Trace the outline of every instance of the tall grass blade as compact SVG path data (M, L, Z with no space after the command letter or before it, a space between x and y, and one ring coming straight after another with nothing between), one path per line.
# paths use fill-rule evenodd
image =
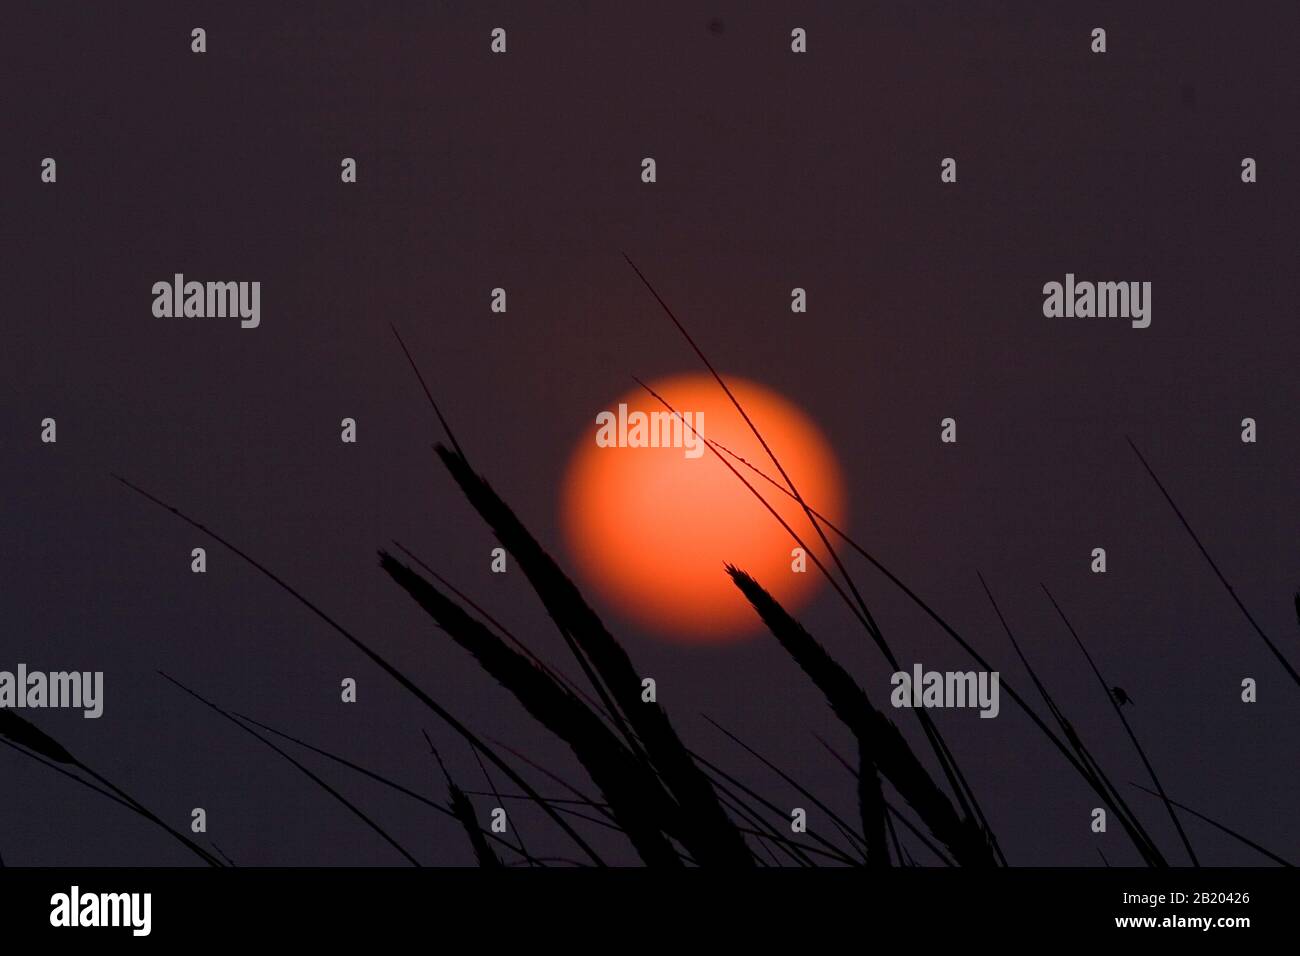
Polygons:
M160 675L180 689L261 742L282 757L350 811L414 866L421 866L418 860L403 847L375 821L333 787L262 735L240 721L229 712L216 705L179 681L160 671Z
M255 726L327 759L408 797L445 816L455 818L453 813L446 807L424 795L389 778L337 754L310 743L298 737L268 725L239 712L231 712L241 721ZM480 832L487 839L497 843L518 854L518 849L499 835L480 828ZM528 857L525 862L536 863L535 858ZM528 795L521 795L520 799L533 800Z
M876 641L877 646L895 670L900 669L897 660L867 611L858 608L840 584L800 536L751 483L724 457L717 444L704 440L710 449L768 511L813 561L819 571ZM987 841L1000 862L1005 863L1001 850L979 807L976 799L933 720L922 708L914 712L964 813L974 813ZM681 417L668 401L648 386L638 380L638 384L676 416ZM772 478L766 479L789 497L795 497L789 490L780 488ZM684 426L696 434L694 427L683 419ZM806 503L800 502L807 511L813 511ZM837 531L827 520L826 525Z
M503 864L487 843L480 829L474 809L466 794L457 786L430 739L429 746L443 773L448 787L450 798L449 808L462 825L468 837L480 867L487 868L500 868Z
M524 792L534 796L545 811L594 864L604 866L604 862L595 851L568 823L550 808L541 804L532 787L452 714L411 681L408 677L267 567L220 535L121 476L113 475L116 480L158 506L170 512L192 527L225 547L302 604L397 682L499 768Z
M1131 437L1126 436L1126 440L1190 536L1218 579L1259 637L1276 658L1295 683L1300 687L1300 675L1256 621L1228 581L1166 488L1136 445Z
M1171 819L1194 866L1199 867L1200 863L1172 805L1169 801L1156 772L1119 704L1109 689L1112 685L1106 681L1080 637L1060 606L1045 585L1040 585L1088 662L1102 689L1103 694L1109 702L1124 728L1165 805Z
M1106 796L1111 811L1120 822L1135 847L1149 865L1163 867L1168 865L1154 840L1119 792L1040 678L1015 636L982 573L977 572L977 577L1005 633L1051 714L1083 764L1085 776L1099 792Z
M897 661L851 575L819 522L819 517L806 502L768 443L725 381L666 302L628 255L624 253L625 259L713 377L741 416L784 481L789 494L798 504L832 559L861 612L860 616L869 634L894 669L898 669ZM974 813L999 858L1001 853L974 794L934 723L924 711L918 710L917 715L963 812ZM818 567L829 579L829 574L819 560Z
M886 840L887 828L887 816L878 768L864 740L859 739L859 761L858 796L862 828L868 842L866 858L869 867L887 867L891 864Z
M1148 789L1135 783L1130 784L1149 795L1166 801L1179 809L1192 815L1283 866L1291 868L1295 865L1282 857L1236 831L1217 821L1187 806Z
M702 865L753 866L752 854L721 806L711 784L685 748L660 705L641 701L641 678L624 648L615 640L575 586L483 478L476 474L462 456L441 445L436 451L476 511L492 529L500 543L511 553L561 631L570 634L608 689L613 706L621 711L639 738L651 763L680 805L683 828L681 838Z
M0 708L0 736L31 751L57 763L79 765L78 761L59 743L35 725L8 708Z
M218 867L222 865L216 857L169 825L117 786L76 758L52 737L8 708L0 708L0 741L68 776L120 803L168 833L211 866ZM100 786L93 785L76 775L63 770L59 765L74 767L97 782Z
M1043 720L1009 681L1002 678L1001 688L1103 801L1118 818L1125 819L1132 814L1121 809L1126 805L1098 768L1090 765L1088 756L1075 753ZM858 554L875 568L933 621L952 640L982 668L990 671L995 669L978 650L956 631L949 622L887 566L846 532L820 514L826 526ZM790 494L760 469L719 443L707 441L716 453L730 457L784 494ZM1147 839L1137 838L1134 843L1144 858L1150 860L1150 854L1159 852ZM760 501L767 504L760 494L733 468L732 470ZM1130 829L1131 822L1125 828L1132 839L1139 828ZM1077 738L1071 738L1071 746L1077 745ZM1065 724L1067 735L1073 732Z
M854 830L852 826L808 789L755 749L707 715L702 715L709 723L778 776L830 819L845 836L848 841L865 851L866 843L863 837ZM821 842L822 838L813 835Z
M931 779L894 724L872 706L864 691L805 629L789 615L773 597L745 572L728 564L728 574L778 640L823 693L835 714L849 727L883 773L961 866L991 866L997 862L980 826L969 818L961 818L938 786Z
M677 830L677 810L656 779L589 708L434 587L430 582L387 552L380 552L380 566L458 645L470 652L484 669L513 694L534 718L566 742L602 793L646 864L680 866L681 862L662 830Z

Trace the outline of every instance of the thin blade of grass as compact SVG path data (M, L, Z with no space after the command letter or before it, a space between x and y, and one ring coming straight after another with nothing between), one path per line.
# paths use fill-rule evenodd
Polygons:
M390 323L390 327L420 384L428 401L440 423L448 439L459 454L464 454L450 426L433 397L415 361L395 325Z
M682 863L662 831L678 829L676 808L657 780L588 707L463 610L413 569L381 550L380 566L452 639L469 653L540 722L567 743L604 796L643 860L649 865L678 866Z
M861 612L861 617L869 634L895 670L899 669L892 652L855 582L823 529L818 516L806 502L764 437L720 374L660 294L625 252L625 259L713 377L741 416L785 482L790 495L798 504L832 559ZM997 855L1001 856L997 843L980 808L976 797L935 725L926 712L918 710L917 715L964 814L973 814L979 822ZM823 573L829 575L818 562Z
M608 805L601 802L584 793L567 780L542 765L508 744L494 738L490 738L494 744L514 757L572 793L578 800L614 822L614 816Z
M72 766L93 779L104 788L101 792L112 791L115 799L172 836L211 866L222 866L218 859L158 817L116 785L75 757L52 737L8 708L0 708L0 740L33 757L38 756L50 765ZM91 785L73 774L65 774L87 786Z
M1279 662L1298 687L1300 687L1300 675L1281 651L1265 633L1241 600L1205 547L1201 540L1175 502L1163 483L1156 474L1131 437L1126 436L1126 440L1189 535L1192 539L1220 582L1256 633Z
M476 511L492 529L500 543L512 554L559 629L570 634L608 689L613 707L621 711L645 748L646 755L680 805L683 827L681 838L702 865L751 866L754 858L721 806L710 783L689 755L660 704L641 701L641 679L624 648L615 640L575 586L484 479L474 472L463 457L441 445L436 451Z
M885 805L892 818L905 826L945 867L956 867L955 862L951 859L930 840L928 836L924 833L886 798ZM856 779L858 771L844 758L820 735L814 734L815 738L846 771Z
M1031 679L1063 733L1082 761L1093 784L1101 792L1109 795L1108 806L1148 865L1162 867L1168 865L1152 836L1126 802L1057 703L1033 667L1011 629L1007 620L982 574L977 571L977 577L1004 631Z
M873 636L880 651L895 670L900 669L897 659L869 615L869 611L864 615L815 553L792 527L766 499L723 455L718 446L699 435L692 424L681 416L666 399L638 379L637 383L675 416L682 420L685 428L703 440L713 453L766 509L813 561L820 572L854 615ZM1006 861L970 787L940 733L937 726L924 710L918 708L913 711L964 814L974 814L986 840L1001 863ZM795 497L789 490L780 488L773 479L766 479L789 497ZM813 510L805 503L801 503L808 511ZM827 526L834 528L827 520Z
M797 850L787 845L774 828L750 807L730 788L717 777L713 777L713 782L720 799L729 811L739 819L750 824L749 828L737 825L738 832L748 832L754 835L759 847L767 854L773 866L781 867L781 863L777 858L773 846L800 867L807 868L813 866L811 859Z
M48 759L57 763L79 765L78 761L64 747L34 724L19 715L9 708L0 708L0 736Z
M1097 767L1089 765L1089 758L1073 753L1063 740L1057 736L1012 684L1004 678L1000 686L1020 709L1112 811L1121 818L1125 815L1119 808L1125 804L1112 785L1108 792L1108 783ZM921 610L952 640L983 669L990 671L994 670L991 664L927 602L887 566L846 532L828 519L819 514L828 527L852 549L875 568ZM790 494L760 469L719 443L706 440L711 447L715 447L783 493ZM1153 844L1136 841L1135 845L1144 858L1155 848Z
M824 694L834 713L849 727L883 773L957 861L966 866L994 866L997 861L979 826L970 817L962 818L923 767L893 723L873 707L864 691L805 629L750 575L728 564L728 574L784 648Z
M494 782L491 776L477 751L470 749L479 767L481 772L493 794L497 802L497 806L501 806L502 802ZM515 835L519 845L518 852L525 857L529 856L526 844L524 840L521 828L516 824L515 831ZM482 842L481 836L477 837L478 842ZM471 840L475 841L475 836L471 834ZM450 778L448 775L448 781L450 785ZM487 849L485 843L483 848ZM432 747L432 740L430 744ZM464 794L461 792L463 798ZM492 852L488 850L489 854Z
M899 866L906 866L911 865L900 841L891 816L881 794L882 813L895 857Z
M859 740L859 753L858 799L862 826L868 842L867 853L867 865L874 868L887 867L891 864L886 840L887 818L879 772L865 741Z
M268 739L241 722L233 715L164 672L159 671L160 675L180 689L208 707L271 749L309 778L327 793L349 810L382 838L416 868L422 865L403 847L374 820L330 785Z
M237 868L237 865L230 856L224 852L215 842L210 841L211 846L217 855L224 861L226 865L233 868Z
M503 865L500 860L488 845L482 834L472 805L465 793L457 786L442 760L436 748L426 734L426 739L435 758L444 775L448 787L450 798L449 808L462 825L467 835L480 867L487 868L499 868ZM519 852L526 854L521 840Z
M596 676L586 655L576 642L574 636L561 620L552 615L561 635L598 695L601 699L606 716L615 726L633 752L644 759L639 743L624 722L618 708L613 705L606 688ZM418 366L394 325L392 330L422 388L427 399L440 423L456 454L468 466L468 459L433 396Z
M6 739L0 738L0 743L26 758L38 763L118 804L134 813L138 813L138 809L131 803L97 784L83 778L67 769L65 765L52 761L41 755L23 748Z
M549 664L538 656L508 628L411 550L398 541L393 544L464 605L470 609L527 657L540 669L585 701L591 708L619 729L616 719L605 706L594 700L563 671Z
M1079 635L1056 600L1045 585L1040 585L1088 662L1102 689L1103 694L1109 702L1118 717L1164 803L1170 817L1194 866L1199 867L1200 863L1172 805L1168 800L1159 778L1144 749L1118 703L1110 691L1107 683Z
M240 712L231 712L240 720L255 726L351 770L365 777L419 802L428 807L446 816L455 818L452 812L441 804L420 793L374 771L298 737L273 727ZM493 841L516 853L518 849L498 835L480 827L480 831L486 839ZM535 862L536 858L529 857L525 859ZM533 799L525 794L524 799Z
M532 793L532 787L464 725L394 666L327 614L318 606L264 565L220 535L121 476L113 475L122 484L156 505L170 512L192 527L225 547L294 598L396 681L499 768L525 793ZM542 807L592 862L599 866L605 866L604 862L579 834L562 818L548 807Z
M716 788L729 796L731 800L745 812L746 817L759 827L768 831L771 838L797 856L802 865L813 866L812 862L795 843L773 827L753 806L749 801L756 803L783 822L788 822L789 814L732 775L696 753L695 757L709 772ZM844 861L851 865L856 862L832 846L832 850Z
M1183 804L1163 796L1140 785L1131 782L1129 784L1151 796L1166 800L1174 806L1194 816L1263 855L1285 867L1295 867L1292 863L1247 837L1219 822Z
M815 795L748 744L707 715L701 715L705 720L773 772L830 818L851 843L855 843L865 852L866 842L851 826Z
M574 805L581 805L582 801L548 797L544 797L547 802L556 807L559 812L564 813L597 826L623 834L622 826L605 818L588 815L574 808ZM525 795L505 793L496 794L486 791L468 790L464 792L470 796L494 796L501 801L516 800L529 800Z

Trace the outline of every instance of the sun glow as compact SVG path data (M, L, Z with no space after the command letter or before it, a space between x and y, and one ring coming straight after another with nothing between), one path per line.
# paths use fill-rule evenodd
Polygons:
M795 540L713 451L702 447L701 440L721 446L785 486L764 448L712 376L687 374L648 383L681 417L671 416L665 406L640 387L619 398L595 418L596 428L585 432L573 454L563 486L562 518L569 549L584 584L658 637L689 643L733 641L756 632L762 624L724 572L726 562L743 568L793 612L807 600L821 576L810 559L799 573ZM807 502L841 527L845 517L843 482L834 451L809 418L781 395L754 382L728 376L728 384ZM817 538L799 504L739 460L722 454L816 553Z

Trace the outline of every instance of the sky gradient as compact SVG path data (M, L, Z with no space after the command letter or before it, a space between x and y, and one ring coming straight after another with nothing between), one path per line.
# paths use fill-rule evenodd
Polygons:
M1296 690L1229 599L1124 440L1139 444L1261 627L1296 660L1300 644L1292 598L1300 579L1298 384L1300 19L1293 4L1264 4L1239 17L1211 4L989 5L711 4L395 4L373 13L333 3L208 8L156 3L71 12L25 2L6 14L0 179L5 283L0 418L2 668L105 670L105 717L27 713L93 766L178 826L204 806L211 837L240 865L394 864L401 858L280 758L167 685L160 668L220 702L443 798L421 731L428 728L465 789L485 789L470 753L402 691L279 589L213 545L206 576L189 573L195 532L110 479L118 471L245 547L409 672L467 723L578 781L573 760L384 576L374 552L399 539L565 669L577 670L521 575L489 573L490 535L430 451L441 432L388 326L398 326L474 465L563 562L558 493L568 455L601 410L641 379L700 370L699 362L622 258L631 255L719 368L777 389L820 425L844 466L852 531L1022 688L1030 686L976 577L982 573L1035 666L1118 780L1145 782L1141 766L1039 584L1052 589L1106 674L1136 700L1128 712L1170 795L1295 858ZM688 742L783 807L799 798L700 718L710 715L846 813L854 786L813 734L848 748L848 734L774 640L689 649L656 640L600 606ZM1014 864L1136 863L1118 827L1100 838L1087 829L1094 798L1012 706L992 721L964 711L937 716ZM183 850L103 799L6 750L0 850L12 865L187 863ZM155 319L150 286L179 271L195 279L261 281L262 326L243 331L234 319ZM469 864L473 857L456 823L338 772L331 777L430 863ZM1152 323L1043 317L1042 286L1071 272L1084 279L1152 282ZM855 565L863 592L905 664L965 670L971 663L882 577ZM825 589L801 619L883 704L890 672L843 606ZM1259 859L1200 825L1188 824L1201 856L1226 865ZM1160 806L1136 791L1125 794L1176 860L1177 840ZM534 812L515 819L534 845L564 848ZM509 30L508 55L488 53L493 26ZM809 54L789 52L792 27L808 29ZM338 702L343 677L359 680L358 704ZM939 421L957 418L959 443L940 444ZM38 441L43 417L58 419L58 445ZM1088 52L1092 27L1108 29L1108 53ZM1093 547L1107 548L1108 574L1088 572ZM358 183L340 184L339 161L358 159ZM339 443L342 417L357 419L358 444ZM1238 700L1245 676L1259 680L1258 704ZM958 183L940 183L939 162L957 158ZM44 156L58 159L57 184L39 182ZM793 287L808 289L808 313L790 313ZM190 53L192 27L207 29L208 53ZM1258 420L1257 444L1238 440L1244 416ZM488 310L496 286L509 290L507 314ZM644 156L657 159L658 183L639 181ZM1259 182L1240 182L1245 156L1258 160Z

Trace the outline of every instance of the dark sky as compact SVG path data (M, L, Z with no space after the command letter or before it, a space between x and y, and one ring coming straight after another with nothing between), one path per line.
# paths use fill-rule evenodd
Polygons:
M521 574L489 574L491 536L430 453L438 427L387 326L400 327L473 461L543 541L563 557L555 501L566 458L598 410L640 378L700 367L621 257L630 253L722 368L771 385L807 410L837 447L851 490L852 530L1023 688L1029 685L976 578L982 571L1035 665L1118 781L1146 782L1139 761L1039 586L1052 588L1105 672L1137 701L1128 712L1170 794L1292 858L1299 854L1297 692L1217 581L1123 439L1137 441L1265 632L1300 661L1293 592L1300 583L1298 274L1300 18L1293 2L1229 10L1220 4L392 3L55 5L9 4L0 36L0 257L3 267L0 666L106 671L105 717L28 713L92 765L180 827L202 805L212 839L240 864L396 864L401 858L287 763L162 681L161 668L215 699L443 798L420 729L430 730L465 788L483 789L469 750L412 699L280 590L215 546L204 577L188 571L197 533L109 479L118 470L243 545L400 665L471 726L580 781L574 761L380 572L374 549L399 538L566 669L573 664ZM812 735L849 750L848 734L774 640L695 650L660 642L601 607L689 742L783 807L804 802L698 717L710 714L848 814L853 784ZM937 715L1015 864L1136 863L1118 827L1098 838L1087 827L1095 799L1004 696L1001 718ZM175 864L192 858L135 817L8 750L0 754L0 852L10 864ZM454 822L329 767L328 775L428 863L467 864L472 854ZM194 278L262 281L262 324L154 318L150 286L178 271ZM1153 324L1043 317L1041 286L1065 276L1152 282ZM877 574L854 566L868 600L903 661L963 670L970 662ZM843 606L824 592L802 619L883 704L889 671ZM1260 859L1193 821L1188 831L1208 862L1254 864ZM1133 789L1126 794L1175 860L1178 842L1160 806ZM534 848L567 851L533 812L513 818ZM510 31L507 56L487 51L494 26ZM358 158L359 183L339 183L341 157ZM938 442L942 417L959 420L958 445ZM339 443L341 417L357 418L359 444ZM339 703L339 680L359 680L359 703ZM809 313L790 314L791 287L808 289ZM488 312L494 286L508 288L509 313ZM58 419L58 445L38 441L43 417ZM657 158L659 182L640 183L641 157ZM1258 444L1238 440L1243 416L1258 419ZM939 183L944 156L958 159L958 184ZM789 52L793 27L808 30L808 55ZM1094 26L1108 30L1108 53L1088 52ZM1238 700L1245 676L1259 680L1258 704ZM1109 552L1106 576L1087 569L1096 546ZM43 157L57 158L58 183L39 182ZM208 53L189 52L194 26L207 29ZM1240 182L1244 156L1258 160L1259 182Z

